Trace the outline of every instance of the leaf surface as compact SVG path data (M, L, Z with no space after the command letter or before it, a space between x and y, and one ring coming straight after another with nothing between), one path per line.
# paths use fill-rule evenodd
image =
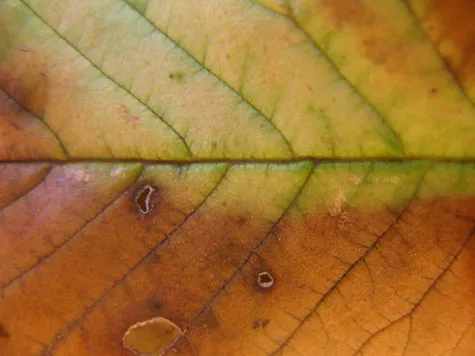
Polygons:
M146 349L189 355L470 355L475 353L475 278L472 265L475 254L475 91L472 60L473 7L469 1L457 0L450 4L434 0L331 1L327 0L194 0L89 0L2 0L0 10L0 354L9 356L50 355L131 355L122 343L124 333L136 350L137 339L146 334ZM163 325L174 325L173 338ZM125 334L135 324L139 334ZM153 345L155 325L161 330ZM453 17L463 16L454 26Z

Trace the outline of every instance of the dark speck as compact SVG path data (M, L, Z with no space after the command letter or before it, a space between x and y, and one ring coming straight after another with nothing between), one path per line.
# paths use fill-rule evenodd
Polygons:
M257 329L259 328L263 329L264 328L269 324L270 320L266 319L262 319L264 320L256 320L253 325L253 329Z
M9 338L10 336L3 326L0 325L0 338Z

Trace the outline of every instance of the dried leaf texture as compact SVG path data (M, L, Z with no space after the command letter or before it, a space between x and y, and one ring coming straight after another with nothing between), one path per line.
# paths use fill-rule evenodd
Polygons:
M326 0L158 0L5 0L0 2L0 356L127 356L130 352L172 355L274 356L475 355L475 274L475 118L472 50L473 13L470 1Z

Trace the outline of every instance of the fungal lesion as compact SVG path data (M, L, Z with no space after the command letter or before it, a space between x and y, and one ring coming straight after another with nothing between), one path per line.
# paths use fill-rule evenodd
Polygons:
M145 216L151 212L155 208L157 189L156 187L150 184L146 184L138 189L136 193L134 198L135 204L137 211L141 216Z

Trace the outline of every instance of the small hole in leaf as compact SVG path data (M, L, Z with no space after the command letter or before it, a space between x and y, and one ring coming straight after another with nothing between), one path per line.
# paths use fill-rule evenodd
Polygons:
M139 189L136 193L135 198L135 204L138 211L141 215L147 215L154 207L154 195L157 189L151 185L147 184Z
M264 289L268 289L272 287L274 284L274 279L270 274L270 273L266 271L263 271L259 273L257 277L257 282L258 286Z

